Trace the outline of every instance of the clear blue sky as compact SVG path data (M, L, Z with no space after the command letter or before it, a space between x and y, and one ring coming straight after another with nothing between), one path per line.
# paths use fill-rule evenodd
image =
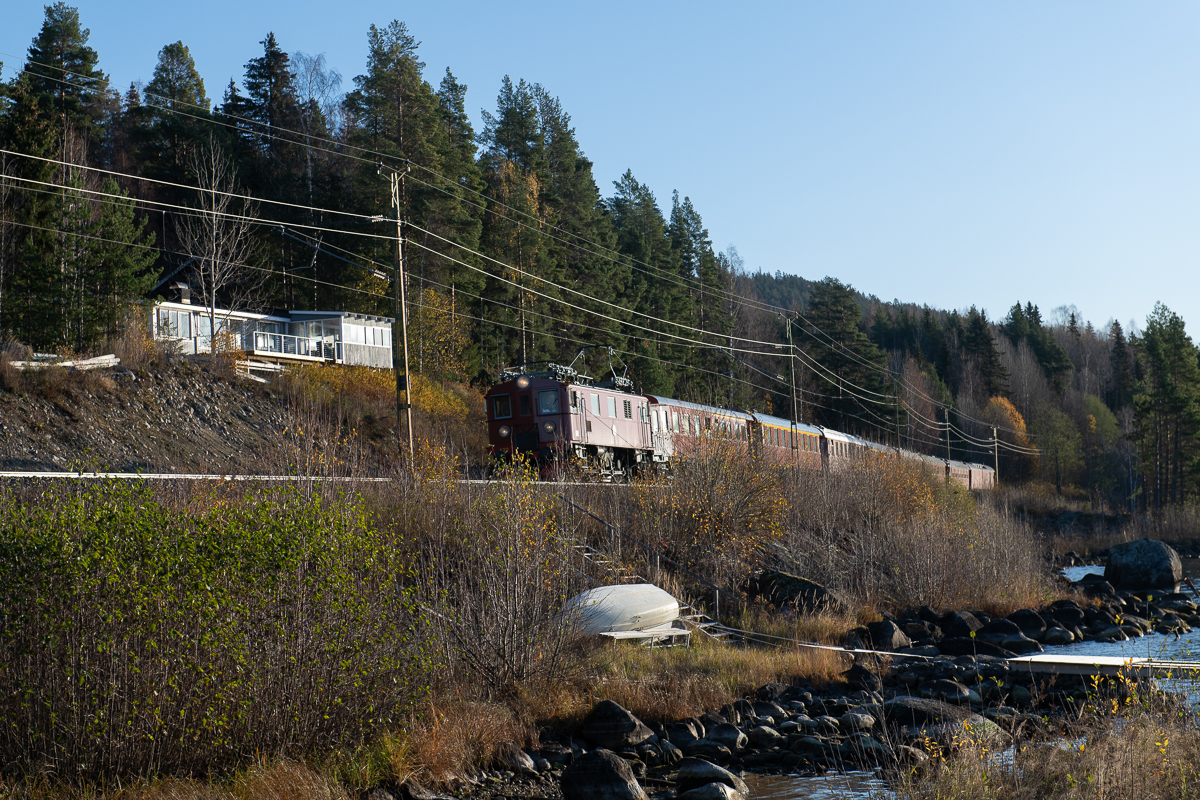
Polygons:
M996 320L1016 301L1032 300L1045 314L1071 303L1092 323L1142 321L1159 299L1186 318L1192 331L1200 320L1200 106L1198 95L1200 4L1172 2L942 3L458 2L454 3L256 2L187 4L82 0L77 4L103 68L122 91L133 80L149 80L161 46L180 39L189 46L214 101L272 30L284 50L323 53L350 83L365 67L367 26L401 18L420 41L428 79L436 85L447 66L469 87L467 103L478 127L480 108L492 108L503 75L541 83L564 103L605 196L626 168L654 189L665 211L673 188L692 198L719 250L735 244L749 268L840 279L867 293L948 308L983 307ZM0 37L7 80L44 19L42 4L7 0Z

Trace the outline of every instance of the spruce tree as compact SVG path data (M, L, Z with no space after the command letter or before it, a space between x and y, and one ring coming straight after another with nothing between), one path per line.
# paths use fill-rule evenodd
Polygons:
M800 343L818 365L805 379L805 385L817 387L816 393L826 395L816 405L814 416L819 423L842 430L871 435L878 426L870 412L880 408L873 393L884 394L891 388L884 376L885 356L868 338L863 328L863 314L853 288L830 276L815 284L810 305L806 310L804 324L798 327L805 335Z

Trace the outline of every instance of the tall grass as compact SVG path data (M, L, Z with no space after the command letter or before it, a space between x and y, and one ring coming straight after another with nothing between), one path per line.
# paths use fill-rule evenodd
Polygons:
M980 502L965 489L948 483L921 464L885 455L860 459L843 469L830 471L798 471L782 483L789 511L783 547L795 572L841 592L854 605L900 608L928 605L938 608L975 608L1005 612L1043 602L1053 594L1040 543L1030 528L988 504Z

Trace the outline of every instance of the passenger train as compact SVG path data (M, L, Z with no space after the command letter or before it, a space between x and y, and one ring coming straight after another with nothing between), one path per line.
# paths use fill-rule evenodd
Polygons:
M804 424L757 412L736 411L647 394L635 394L630 379L615 376L610 380L594 382L569 367L551 363L542 371L506 370L485 397L492 455L506 458L521 454L536 460L545 475L553 474L555 466L578 461L607 479L658 465L666 465L691 438L704 433L746 442L751 452L780 464L817 469L838 469L871 450L923 461L947 479L970 489L985 489L994 486L994 469L983 465L935 458L822 427Z

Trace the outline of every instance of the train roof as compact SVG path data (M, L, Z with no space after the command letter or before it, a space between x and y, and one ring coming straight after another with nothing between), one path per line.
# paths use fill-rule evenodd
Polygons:
M675 399L651 395L644 395L653 403L659 403L702 412L745 420L753 420L752 415L741 411L733 411L717 407L703 405Z
M783 428L790 428L793 424L790 420L757 412L752 412L751 416L762 424ZM822 433L820 428L799 422L794 423L796 429L810 434L819 435Z

